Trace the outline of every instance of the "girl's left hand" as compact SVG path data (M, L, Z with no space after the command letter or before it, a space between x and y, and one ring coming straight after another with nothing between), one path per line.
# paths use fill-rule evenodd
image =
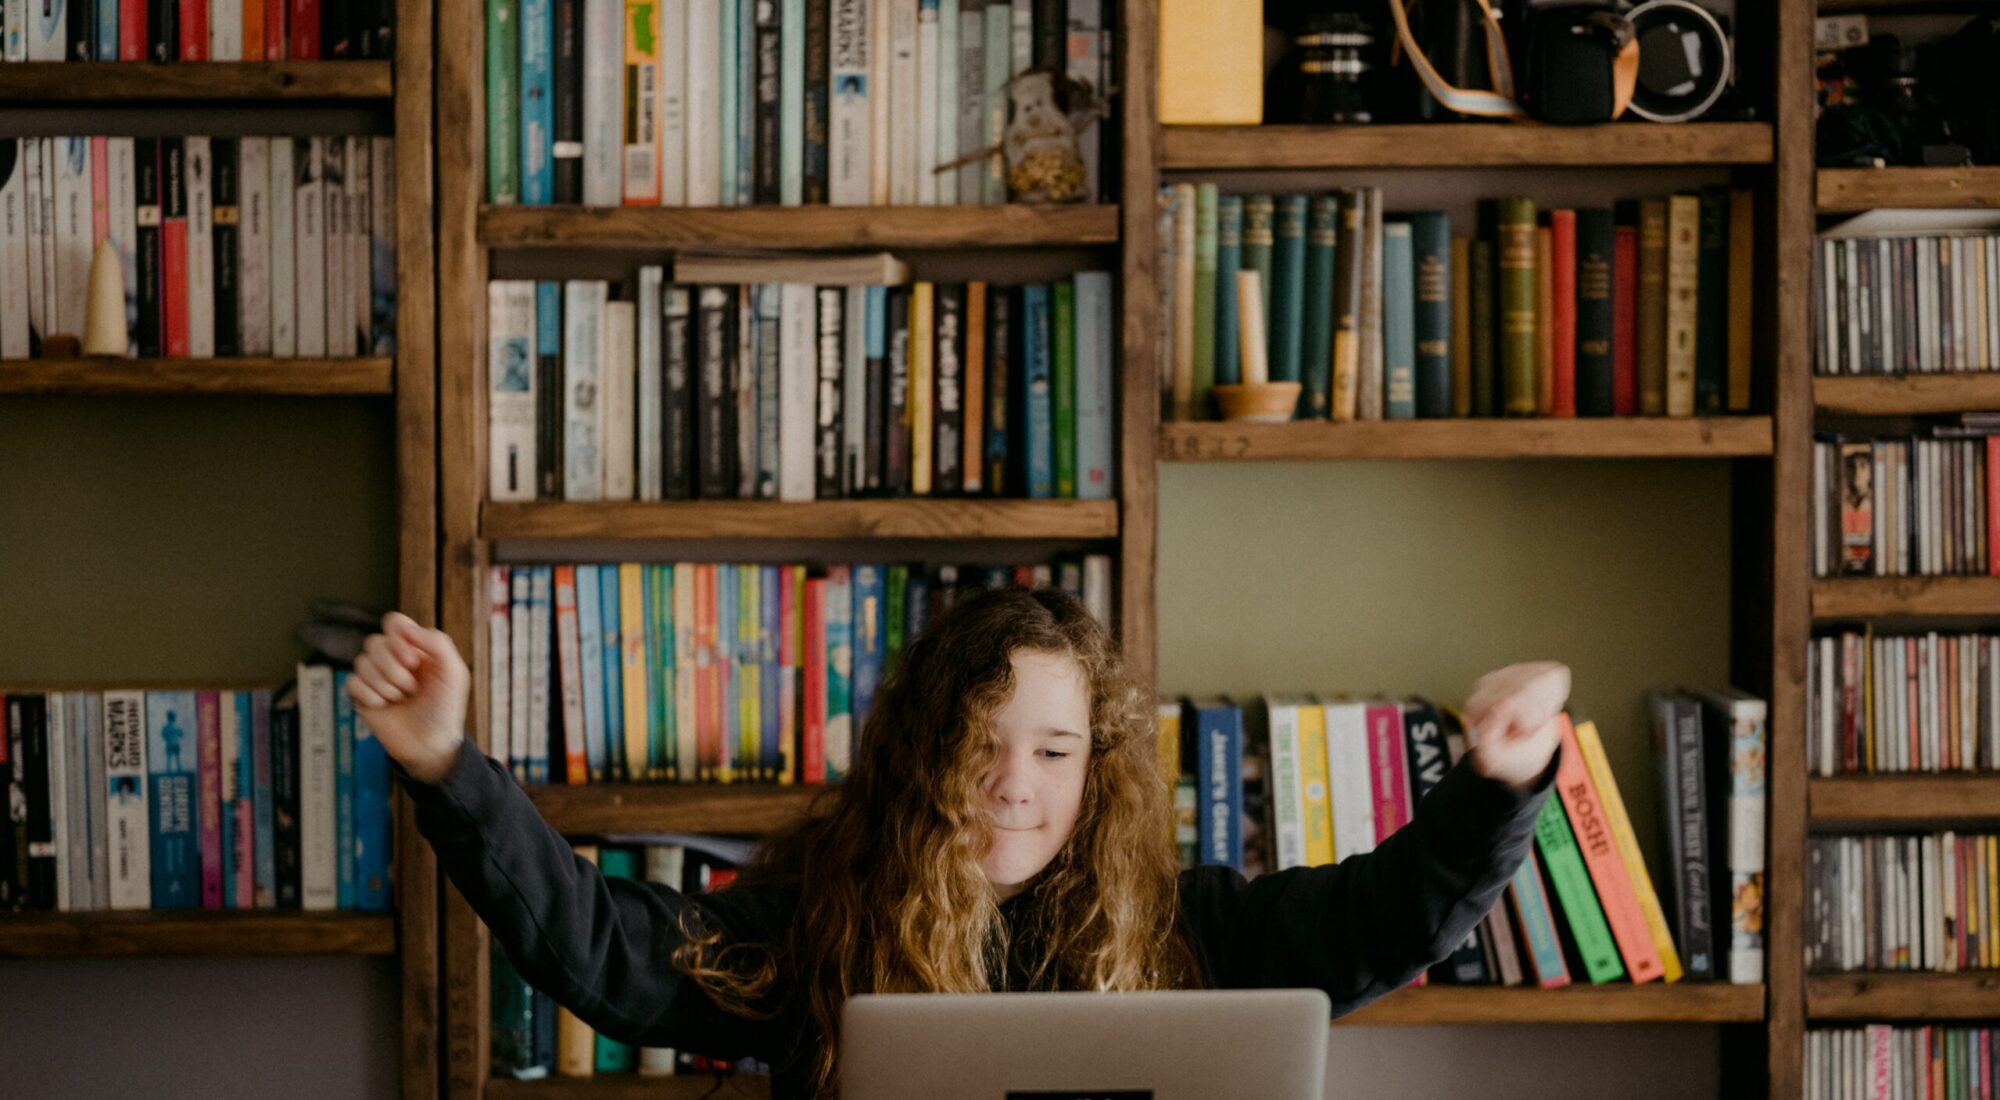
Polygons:
M1485 675L1476 682L1462 712L1472 745L1468 755L1475 772L1521 790L1533 785L1544 773L1562 743L1557 719L1566 704L1571 683L1570 669L1559 662L1541 661L1513 664Z

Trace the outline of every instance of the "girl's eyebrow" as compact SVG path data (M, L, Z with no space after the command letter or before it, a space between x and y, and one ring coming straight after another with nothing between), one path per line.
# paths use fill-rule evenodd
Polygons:
M1079 739L1083 739L1082 735L1073 731L1062 729L1052 728L1046 731L1046 735L1054 737L1067 737Z

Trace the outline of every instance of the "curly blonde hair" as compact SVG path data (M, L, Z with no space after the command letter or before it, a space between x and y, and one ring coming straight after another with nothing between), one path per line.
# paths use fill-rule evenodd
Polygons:
M1011 939L1033 944L1026 980L1031 989L1117 991L1187 987L1200 983L1194 957L1177 927L1178 860L1170 829L1170 797L1157 765L1153 714L1124 672L1114 642L1078 602L1057 589L984 591L960 602L915 643L881 687L862 732L850 775L822 796L815 813L766 844L744 881L791 882L800 888L799 910L777 943L722 945L718 935L690 928L672 961L726 1009L752 1017L779 998L800 997L821 1035L810 1074L817 1093L833 1092L841 1006L851 994L880 992L981 992L1006 987ZM1065 655L1077 661L1089 685L1091 751L1078 819L1063 848L1027 890L1010 926L979 863L990 837L983 781L1000 748L990 718L1015 688L1012 656L1023 651Z

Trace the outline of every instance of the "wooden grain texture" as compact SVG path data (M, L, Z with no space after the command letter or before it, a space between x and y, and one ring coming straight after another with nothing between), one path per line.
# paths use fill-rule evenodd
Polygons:
M1410 1026L1537 1023L1543 1024L1756 1022L1764 1019L1764 986L1720 983L1576 986L1548 990L1524 987L1426 985L1402 989L1336 1021L1336 1026Z
M920 249L1108 245L1118 240L1119 210L1114 205L1008 205L988 206L858 207L810 206L784 207L660 207L486 206L479 213L480 240L490 247L587 246L638 248L772 248L791 250L890 248Z
M1158 673L1157 570L1159 402L1159 314L1156 204L1160 139L1156 113L1158 24L1157 0L1123 0L1120 45L1124 48L1121 213L1123 238L1120 336L1117 356L1119 444L1119 492L1123 534L1118 554L1119 638L1125 661L1145 699L1155 698Z
M2000 1009L2000 971L1947 973L1876 972L1812 976L1807 979L1807 1012L1814 1021L1849 1020L1883 1021L1922 1020L1991 1020Z
M0 395L184 396L188 395L383 396L394 392L394 361L387 357L341 358L250 358L218 359L87 357L71 359L0 360Z
M59 957L388 955L397 952L396 919L387 913L136 911L76 913L25 913L0 915L0 958Z
M1820 212L1856 212L1879 208L2000 208L2000 167L1933 168L1929 167L1893 167L1887 168L1817 169L1816 206Z
M1594 126L1464 123L1401 125L1210 127L1165 127L1161 145L1161 166L1166 170L1248 170L1394 167L1726 165L1771 163L1773 155L1773 127L1765 123L1648 124L1635 122Z
M2000 409L2000 372L1970 372L1946 374L1871 376L1816 376L1812 382L1814 404L1821 413L1866 416L1909 416Z
M95 104L137 102L223 101L223 106L252 105L258 100L385 100L392 95L392 69L389 61L281 61L277 62L33 62L0 64L0 101L12 106L33 103ZM399 19L400 28L410 26L408 19Z
M482 533L486 539L877 539L1110 539L1118 535L1118 505L1111 501L937 499L848 500L789 503L766 501L485 503Z
M1955 577L1881 577L1835 578L1812 581L1812 617L1821 620L1844 620L1877 617L1988 617L2000 614L2000 577L1983 576Z
M1531 419L1474 419L1246 424L1215 422L1168 423L1160 427L1158 456L1161 462L1288 461L1333 459L1516 458L1713 458L1769 455L1772 448L1772 420L1767 416L1701 418Z
M551 825L566 835L620 833L700 832L733 835L761 835L771 833L800 819L825 786L751 784L705 785L657 783L635 784L599 783L579 785L536 785L525 788L537 808Z
M1814 777L1809 782L1810 815L1816 827L1848 826L1942 826L1960 823L1984 823L1988 828L2000 820L2000 775L1987 774L1897 775Z
M550 1077L529 1082L494 1077L485 1090L486 1100L767 1100L771 1095L769 1078L759 1075L726 1075L721 1081L715 1074L648 1077L633 1074L577 1078Z

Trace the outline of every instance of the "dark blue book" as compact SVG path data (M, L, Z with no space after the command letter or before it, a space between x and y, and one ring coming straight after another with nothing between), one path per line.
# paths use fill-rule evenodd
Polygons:
M356 835L354 770L357 715L346 687L351 672L335 669L333 697L336 830L335 834L336 906L342 910L353 910L356 899L356 872L355 843Z
M1242 765L1244 732L1241 708L1221 697L1192 703L1197 803L1197 842L1199 863L1226 865L1241 871L1244 865L1242 825L1243 786Z
M1615 235L1613 215L1611 208L1579 208L1576 212L1575 245L1575 411L1578 416L1610 416L1614 413L1613 400L1614 251Z
M886 580L884 566L858 563L853 569L853 683L851 704L857 748L872 701L881 681L886 654Z
M197 909L201 907L197 781L196 708L195 692L147 692L150 848L152 909ZM37 747L35 737L44 737L40 696L27 696L34 709L26 717L30 840L34 840L37 772L45 801L47 792L46 741ZM31 905L40 891L36 877L40 866L30 858ZM53 860L48 861L48 905L39 907L54 909Z
M391 795L389 761L384 745L357 714L353 729L354 908L365 911L385 911L390 907L391 827L390 819Z
M1420 418L1444 418L1452 415L1451 345L1452 313L1451 229L1448 215L1435 210L1409 214L1415 279L1414 323L1415 353L1416 416Z

